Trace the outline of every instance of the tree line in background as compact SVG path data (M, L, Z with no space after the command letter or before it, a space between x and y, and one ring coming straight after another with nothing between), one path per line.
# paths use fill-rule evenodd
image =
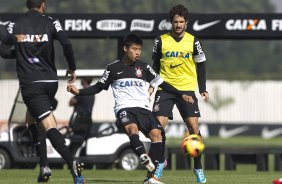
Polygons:
M282 76L280 72L282 68L281 56L282 44L279 40L202 40L207 58L207 79L238 80L281 80ZM196 13L270 13L274 12L274 7L269 1L263 0L192 0L177 0L173 1L169 0L98 0L47 0L47 11L50 13L141 13L168 13L171 7L180 3L188 7L190 13ZM117 39L72 39L77 65L79 69L103 69L107 64L116 60L117 54ZM26 12L25 0L20 1L16 0L0 0L1 5L0 9L2 13L15 12ZM0 79L15 77L15 62L0 59ZM144 40L144 44L142 56L142 60L151 63L151 56L153 40ZM63 55L62 49L56 43L56 51L57 65L59 69L64 69L66 66Z

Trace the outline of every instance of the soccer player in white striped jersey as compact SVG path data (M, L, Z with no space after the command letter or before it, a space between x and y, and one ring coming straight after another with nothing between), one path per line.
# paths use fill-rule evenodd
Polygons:
M188 103L193 103L192 97L184 94L164 81L148 64L139 60L143 43L141 39L136 34L130 34L125 37L123 51L124 49L124 55L122 59L109 64L100 80L94 85L88 88L78 90L72 83L68 85L67 90L75 95L93 95L108 89L111 84L115 101L114 111L119 125L130 139L130 143L133 150L140 158L141 163L146 166L151 176L144 182L147 184L163 184L160 180L165 159L164 155L165 145L165 133L160 123L151 111L149 100L148 86L147 83L154 87L160 86L166 91L181 97L181 98ZM143 144L139 138L139 130L151 140L151 146L149 151L149 155L147 155Z

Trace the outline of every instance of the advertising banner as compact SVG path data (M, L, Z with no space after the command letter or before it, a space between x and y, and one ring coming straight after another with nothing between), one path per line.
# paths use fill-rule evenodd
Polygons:
M260 137L264 139L271 139L282 135L282 129L280 125L272 124L258 125L260 124L250 124L243 122L238 123L234 123L232 124L228 123L214 124L200 123L199 127L201 132L201 135L205 138L212 136L216 137L225 138L225 139L234 137L239 136L256 137ZM182 122L176 122L172 123L168 123L166 129L166 137L180 138L186 136L185 132L187 131L186 125ZM94 133L98 133L98 132L106 129L113 126L113 122L98 122L94 123L91 131Z
M171 24L167 14L49 14L49 16L55 19L59 19L62 25L69 36L73 38L119 38L131 32L135 32L144 38L154 38L159 35L171 30ZM282 14L189 14L189 21L187 25L187 31L200 38L211 39L278 39L282 38ZM13 20L20 14L0 14L0 20L4 22L9 20Z

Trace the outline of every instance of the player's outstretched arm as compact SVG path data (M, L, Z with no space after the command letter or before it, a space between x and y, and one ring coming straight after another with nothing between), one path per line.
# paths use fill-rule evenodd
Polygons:
M78 95L79 94L79 90L76 88L74 84L71 83L67 85L67 91L73 94L74 95Z
M94 95L100 93L104 88L103 89L103 84L101 82L97 82L96 84L86 88L81 89L77 89L74 85L75 84L69 83L67 86L67 91L72 93L72 94L81 96L90 95Z

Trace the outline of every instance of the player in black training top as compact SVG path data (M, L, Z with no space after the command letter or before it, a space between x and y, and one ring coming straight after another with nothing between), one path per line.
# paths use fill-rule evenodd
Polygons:
M95 95L88 95L86 96L74 96L70 99L69 104L69 106L73 106L74 108L69 124L69 126L73 132L74 136L79 136L84 139L75 140L77 141L72 141L69 147L73 155L75 155L78 149L83 143L83 141L86 141L88 137L91 128L92 122L92 113L93 107L95 100ZM85 88L89 87L92 81L92 77L85 77L81 78L81 84L83 88Z
M40 159L39 161L40 169L40 173L39 173L37 181L40 182L47 182L52 173L51 174L51 169L49 168L47 158L46 137L45 131L40 124L35 124L35 119L31 116L29 112L27 110L26 115L25 122L32 135L33 141L33 145L35 148ZM10 22L8 21L4 22L0 22L0 38L1 42L0 47L0 56L6 59L16 59L16 52L13 45L16 44L16 37L13 35L8 33L6 25ZM57 103L58 102L54 99L52 104L55 104L51 106L55 110Z
M16 55L17 67L17 74L19 79L22 96L29 112L33 118L35 118L38 123L42 123L46 131L46 135L55 149L65 160L71 170L71 173L76 184L83 183L83 178L81 174L82 167L82 163L75 161L70 151L65 144L64 136L56 129L56 122L52 112L52 101L57 91L58 85L58 80L54 57L54 48L53 44L54 40L58 40L62 46L69 67L66 73L71 75L70 83L76 79L76 73L75 75L76 66L72 46L63 29L59 21L44 14L46 7L46 0L27 0L26 4L29 9L28 12L18 17L14 22L10 22L8 26L8 32L16 37L15 52L12 50L7 55L12 55L13 51ZM47 169L45 168L41 168L43 175ZM50 176L46 175L47 179Z

